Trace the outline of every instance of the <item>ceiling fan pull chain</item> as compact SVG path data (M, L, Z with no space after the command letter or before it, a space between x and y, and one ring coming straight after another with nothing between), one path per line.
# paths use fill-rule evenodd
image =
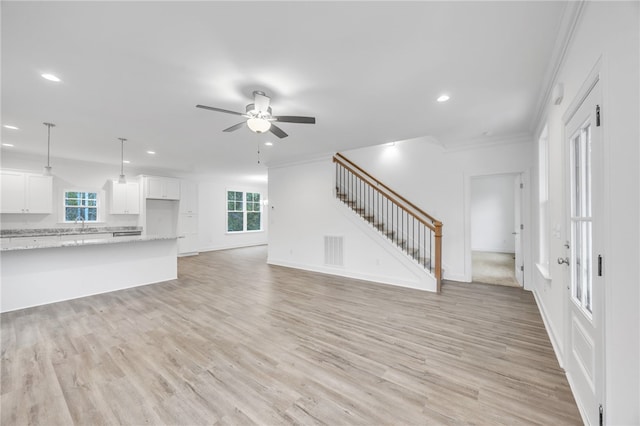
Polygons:
M257 145L257 154L258 160L257 158L257 163L260 164L260 143L258 140Z

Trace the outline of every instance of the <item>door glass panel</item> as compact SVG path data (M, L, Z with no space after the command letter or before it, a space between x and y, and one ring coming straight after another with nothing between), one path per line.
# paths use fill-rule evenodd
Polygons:
M590 125L586 124L571 141L571 158L572 162L571 191L572 195L571 210L572 264L573 272L572 276L573 296L575 302L590 314L592 310L592 233L591 200L591 142Z

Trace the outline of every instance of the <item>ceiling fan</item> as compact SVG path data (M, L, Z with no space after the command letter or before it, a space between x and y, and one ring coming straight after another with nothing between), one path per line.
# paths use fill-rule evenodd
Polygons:
M232 132L242 127L245 123L252 132L259 133L264 133L269 131L280 138L284 138L289 135L273 123L276 122L298 123L305 124L315 124L315 117L289 116L273 116L270 104L270 98L261 91L253 91L254 102L246 106L246 112L242 113L203 105L195 105L199 108L231 114L245 117L247 120L223 130L225 132Z

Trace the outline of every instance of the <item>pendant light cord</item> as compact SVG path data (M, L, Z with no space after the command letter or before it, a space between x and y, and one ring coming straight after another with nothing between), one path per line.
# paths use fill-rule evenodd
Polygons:
M125 138L118 138L121 142L121 172L118 181L120 183L126 183L126 179L124 173L124 142L128 140Z
M123 171L124 161L124 141L127 139L121 138L120 137L121 145L121 175L124 175Z
M46 168L49 169L50 169L50 133L51 127L55 127L55 124L46 122L42 123L48 127L47 147L47 164Z

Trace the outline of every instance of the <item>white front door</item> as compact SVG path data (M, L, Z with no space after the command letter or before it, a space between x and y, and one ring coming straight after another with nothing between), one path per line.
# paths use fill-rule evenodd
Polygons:
M579 407L587 424L596 425L600 424L600 407L604 399L604 280L602 275L603 221L603 149L602 127L600 123L600 109L601 101L600 84L596 81L565 126L567 181L568 186L567 225L567 258L557 260L567 265L568 291L567 346L565 352L567 374Z

